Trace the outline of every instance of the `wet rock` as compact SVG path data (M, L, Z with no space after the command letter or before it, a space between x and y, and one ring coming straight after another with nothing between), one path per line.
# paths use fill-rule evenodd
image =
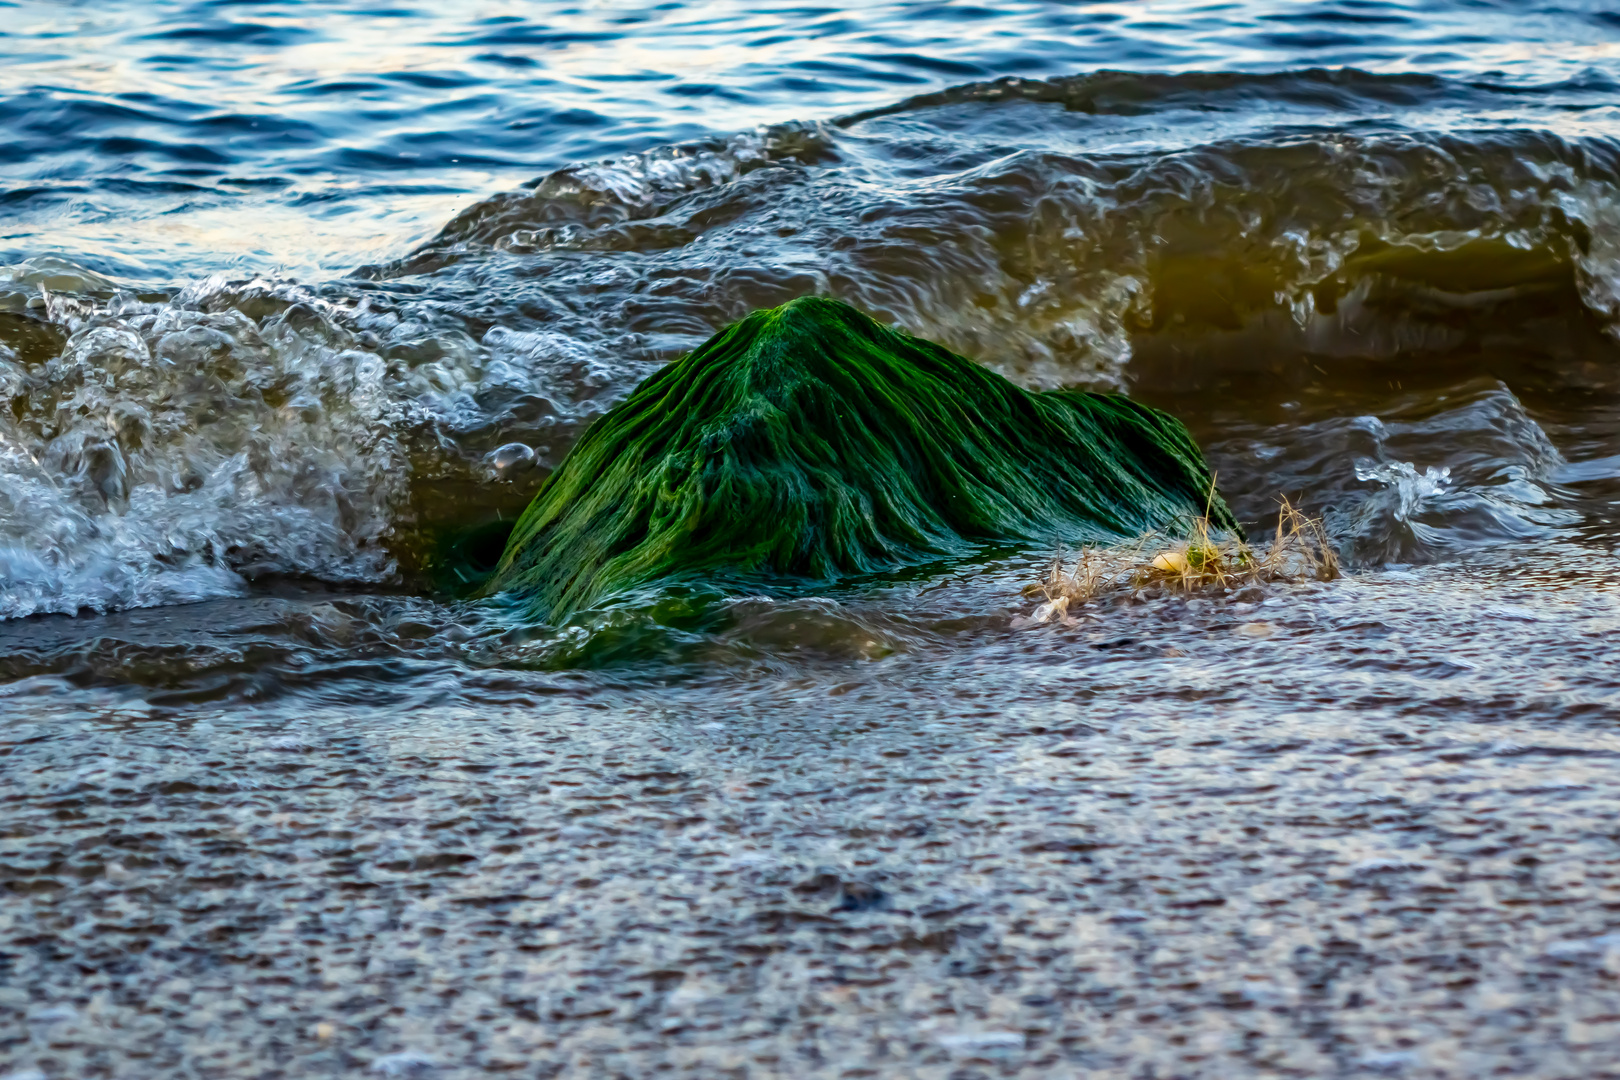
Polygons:
M749 316L647 380L589 430L542 488L515 528L486 591L520 590L532 597L534 614L551 621L619 594L650 585L781 575L817 580L886 571L972 551L986 542L1099 541L1160 529L1205 510L1212 481L1196 446L1180 422L1126 398L1068 391L1033 393L944 348L887 327L835 300L804 298ZM1238 528L1218 496L1209 509L1217 527Z

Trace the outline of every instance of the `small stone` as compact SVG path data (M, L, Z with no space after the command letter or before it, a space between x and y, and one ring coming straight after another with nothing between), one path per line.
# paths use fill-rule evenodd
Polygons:
M1272 636L1276 630L1274 624L1267 622L1249 622L1239 626L1236 631L1239 635L1256 638L1264 638Z
M1620 952L1620 934L1609 934L1585 939L1556 941L1545 948L1545 955L1552 959L1565 961L1600 960L1611 953Z
M29 1016L30 1022L49 1024L61 1022L70 1022L78 1019L78 1013L71 1005L59 1004L42 1009Z
M1190 565L1186 556L1179 552L1166 552L1155 557L1151 564L1154 569L1169 573L1183 574L1189 571Z
M958 1051L1022 1049L1027 1041L1022 1033L1007 1031L990 1031L975 1033L960 1033L940 1036L937 1041L948 1050Z
M436 1063L432 1058L418 1051L408 1050L378 1057L371 1063L371 1070L387 1077L412 1075L434 1068Z
M1401 1072L1418 1061L1418 1054L1408 1051L1367 1052L1361 1059L1360 1064L1366 1069L1385 1074Z
M335 1033L335 1027L330 1023L325 1021L315 1024L314 1033L315 1038L319 1040L324 1041L331 1039Z

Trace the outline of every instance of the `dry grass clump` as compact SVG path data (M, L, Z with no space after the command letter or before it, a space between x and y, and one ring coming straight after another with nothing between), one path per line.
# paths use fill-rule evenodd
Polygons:
M1120 545L1100 548L1084 547L1070 570L1060 552L1043 580L1024 589L1025 595L1044 595L1046 601L1035 610L1031 621L1044 622L1063 618L1069 606L1120 590L1138 591L1151 586L1189 593L1237 588L1252 584L1335 579L1339 574L1338 559L1320 519L1309 518L1283 497L1274 538L1266 550L1258 552L1242 541L1213 534L1207 515L1198 517L1182 538L1156 531Z

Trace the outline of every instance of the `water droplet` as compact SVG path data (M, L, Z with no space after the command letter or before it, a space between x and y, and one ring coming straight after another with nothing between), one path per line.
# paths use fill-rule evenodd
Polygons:
M536 461L535 451L526 444L515 442L503 445L487 455L486 460L493 468L499 477L506 478L528 470L534 466Z

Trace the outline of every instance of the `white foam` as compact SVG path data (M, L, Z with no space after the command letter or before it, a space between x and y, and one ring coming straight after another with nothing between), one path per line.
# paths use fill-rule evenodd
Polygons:
M169 303L142 303L126 293L110 298L40 292L47 315L68 335L61 354L31 368L12 358L2 367L12 407L0 413L0 618L179 603L240 592L247 574L314 574L330 580L379 581L395 572L383 543L409 471L396 434L405 413L380 356L357 347L319 300L285 284L253 282L228 296L222 279L192 285ZM276 312L257 323L232 304L253 289L280 294ZM57 266L57 283L70 276Z

